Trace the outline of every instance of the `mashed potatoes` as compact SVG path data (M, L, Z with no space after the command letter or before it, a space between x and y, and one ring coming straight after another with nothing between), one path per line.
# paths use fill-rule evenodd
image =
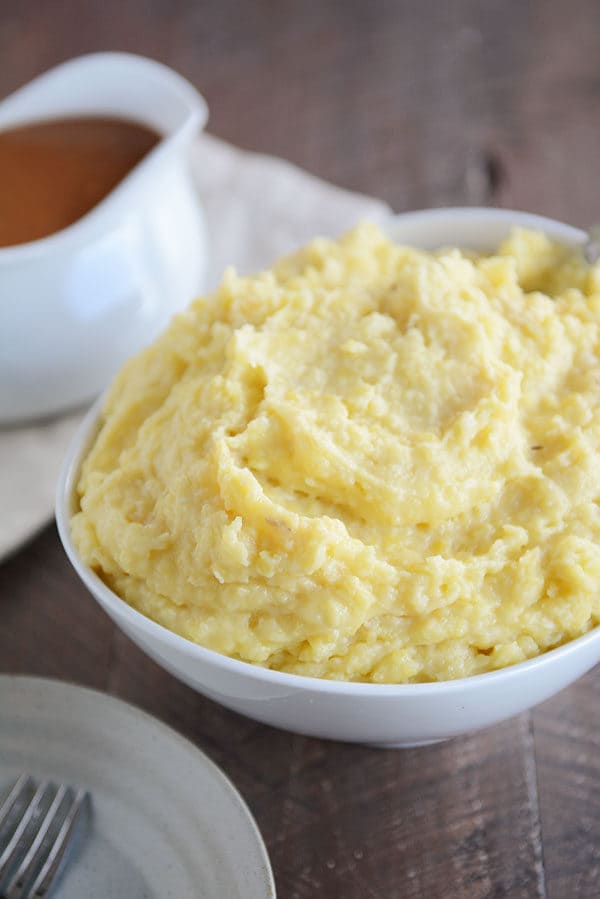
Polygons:
M245 279L228 270L216 295L196 301L155 344L125 366L106 399L100 432L84 464L79 485L81 509L72 519L73 537L85 561L128 603L173 631L223 654L289 672L337 679L382 682L416 682L458 678L513 664L578 636L600 622L600 275L538 233L517 230L495 255L476 258L454 250L431 254L392 244L375 226L363 225L336 242L318 240L263 274Z

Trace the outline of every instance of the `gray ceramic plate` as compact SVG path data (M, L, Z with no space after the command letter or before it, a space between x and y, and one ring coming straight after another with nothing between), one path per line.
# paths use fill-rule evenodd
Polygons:
M135 899L274 899L275 889L267 853L256 825L241 797L220 770L189 742L147 714L107 695L56 681L24 677L0 676L0 793L4 794L21 770L89 787L93 796L93 811L87 836L78 845L57 889L56 899L104 899L120 897Z

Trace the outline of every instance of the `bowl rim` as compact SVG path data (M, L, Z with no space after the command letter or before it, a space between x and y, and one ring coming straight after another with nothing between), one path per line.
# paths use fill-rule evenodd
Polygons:
M600 623L584 634L532 658L498 669L466 677L443 681L402 684L336 680L291 673L236 659L194 643L139 612L114 592L82 560L71 538L70 522L80 468L86 453L98 432L105 393L98 398L85 415L72 441L62 466L56 490L55 518L60 538L68 558L80 579L107 613L116 620L126 619L132 630L167 645L179 653L235 675L260 681L276 686L322 693L387 697L430 696L434 694L476 690L485 684L500 686L533 672L538 673L557 661L576 654L589 646L600 642ZM574 243L585 240L585 232L552 219L519 211L473 207L449 207L430 210L421 210L392 216L383 226L392 228L395 222L439 221L447 217L454 221L479 219L484 225L492 221L526 227L534 227Z

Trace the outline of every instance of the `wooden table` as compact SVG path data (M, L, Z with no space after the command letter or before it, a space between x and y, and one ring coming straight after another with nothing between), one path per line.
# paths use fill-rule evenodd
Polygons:
M28 2L0 5L0 96L67 56L111 47L149 54L177 68L203 91L211 107L211 131L241 146L281 155L324 177L388 200L398 210L448 204L493 204L532 210L585 226L600 219L600 57L598 51L600 7L596 0L511 0L317 2L209 0L129 0ZM600 710L596 701L600 668L534 711L489 730L436 747L409 751L379 751L294 736L248 721L199 696L157 667L115 630L73 575L51 526L0 568L0 669L67 679L113 693L141 706L185 734L222 766L247 799L267 842L281 899L416 899L501 898L591 899L600 896Z

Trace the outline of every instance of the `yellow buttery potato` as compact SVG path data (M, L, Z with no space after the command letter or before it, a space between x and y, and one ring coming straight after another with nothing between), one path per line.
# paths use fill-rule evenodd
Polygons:
M72 521L74 539L85 561L128 603L173 631L223 654L285 671L328 678L378 682L436 681L461 677L516 663L578 636L600 622L600 274L536 232L518 231L492 256L475 257L455 249L431 254L392 244L375 226L364 224L337 241L317 240L265 273L245 279L228 270L216 295L196 301L154 345L125 365L108 395L98 437L83 466L79 487L81 509Z

